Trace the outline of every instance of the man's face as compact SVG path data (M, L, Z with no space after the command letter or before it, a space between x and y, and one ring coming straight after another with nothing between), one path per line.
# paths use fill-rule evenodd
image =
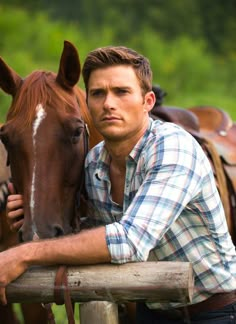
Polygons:
M147 127L148 119L148 113L155 103L154 94L150 92L143 96L139 81L132 67L127 65L119 65L100 69L98 69L92 72L88 84L88 104L95 126L105 139L118 141L128 139L140 133L140 136Z

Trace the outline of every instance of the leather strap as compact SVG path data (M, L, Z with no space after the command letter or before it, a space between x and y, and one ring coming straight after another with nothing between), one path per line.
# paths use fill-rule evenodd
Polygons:
M68 320L68 324L75 324L74 315L74 305L72 302L70 294L68 287L67 274L67 267L64 265L60 266L59 267L55 278L54 293L54 299L56 304L59 305L65 304L66 311ZM61 292L63 292L63 297L61 293Z
M189 316L193 316L202 312L206 312L219 310L220 309L235 302L236 302L236 291L232 291L232 292L225 293L221 293L213 295L207 299L201 302L184 307L179 307L174 310L181 311L183 315L184 314L189 314Z
M194 316L204 312L216 311L221 309L236 302L236 291L231 291L233 292L226 293L222 293L213 295L204 301L186 306L175 308L167 310L156 309L148 310L155 313L157 317L158 319L160 315L172 320L181 320L187 323L192 323L191 319L194 319Z
M61 305L64 304L64 299L62 294L63 288L64 279L66 271L66 266L59 266L59 267L56 273L54 284L54 300L57 305Z
M68 320L68 324L75 324L74 315L74 303L72 303L69 290L68 288L67 273L67 266L63 265L59 267L55 277L54 286L54 299L56 304L59 305L65 304L66 311ZM47 310L48 322L50 324L56 324L54 316L52 309L51 304L42 304L43 307Z
M87 194L85 188L85 176L83 171L82 174L80 176L80 181L78 187L76 198L76 208L78 211L80 207L81 197L81 196L85 196L86 198ZM84 126L83 137L83 150L84 162L86 157L89 150L89 131L88 126L85 122ZM80 219L76 217L74 217L71 224L74 233L76 233L80 231Z

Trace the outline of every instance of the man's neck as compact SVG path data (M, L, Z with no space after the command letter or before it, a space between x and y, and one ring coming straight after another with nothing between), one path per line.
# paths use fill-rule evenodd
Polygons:
M111 158L111 160L116 161L121 163L126 160L126 158L132 150L134 146L134 145L129 142L128 143L122 142L117 142L105 141L105 145L107 150L108 151Z
M138 133L130 138L125 139L121 141L113 140L109 139L105 139L105 146L112 160L117 162L119 164L126 161L126 159L135 146L145 133L146 129L144 129L139 133Z

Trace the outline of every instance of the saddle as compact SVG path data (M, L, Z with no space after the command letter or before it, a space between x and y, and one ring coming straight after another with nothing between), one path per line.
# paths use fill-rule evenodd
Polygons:
M156 104L151 111L150 116L154 119L158 119L169 122L172 122L182 127L187 131L199 142L207 156L212 166L218 190L224 207L226 218L230 233L236 246L236 148L236 125L227 113L221 109L211 106L197 106L186 109L176 107L164 106L162 104L162 100L165 94L158 86L154 86L153 90L158 100Z
M228 113L218 108L210 106L199 106L187 108L197 116L199 123L201 133L208 138L213 141L219 153L226 164L232 165L236 165L236 152L235 148L236 142L236 124L234 124Z

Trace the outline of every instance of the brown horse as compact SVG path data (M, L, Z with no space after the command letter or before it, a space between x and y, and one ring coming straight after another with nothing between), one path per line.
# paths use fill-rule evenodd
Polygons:
M1 138L8 152L8 160L10 164L13 182L16 190L24 196L24 224L19 232L21 242L39 238L49 238L71 233L79 229L78 225L77 210L75 204L78 192L82 189L83 179L83 167L84 159L88 149L87 144L88 137L86 124L90 132L90 147L99 141L101 137L92 126L83 91L75 86L79 79L81 69L77 51L71 43L65 41L58 74L42 71L36 71L32 73L24 80L5 64L3 60L0 61L0 87L14 98L8 113L6 122L1 129Z
M75 201L79 203L77 195L83 188L83 167L84 159L88 149L93 146L103 138L94 129L87 107L84 92L75 86L79 79L81 70L77 50L71 43L65 42L57 74L44 71L35 71L23 79L0 58L0 87L8 94L12 96L12 103L8 112L6 122L1 128L0 133L1 139L7 151L7 162L10 166L12 178L16 191L24 195L24 224L19 232L19 241L27 241L40 238L49 238L71 233L79 230L78 206L76 206ZM29 320L25 319L25 323L47 323L46 311L39 305L39 312L34 308L32 316ZM4 227L4 236L13 235L8 229ZM87 132L87 125L90 133L89 139ZM12 319L3 323L13 323ZM14 236L14 244L17 242Z

